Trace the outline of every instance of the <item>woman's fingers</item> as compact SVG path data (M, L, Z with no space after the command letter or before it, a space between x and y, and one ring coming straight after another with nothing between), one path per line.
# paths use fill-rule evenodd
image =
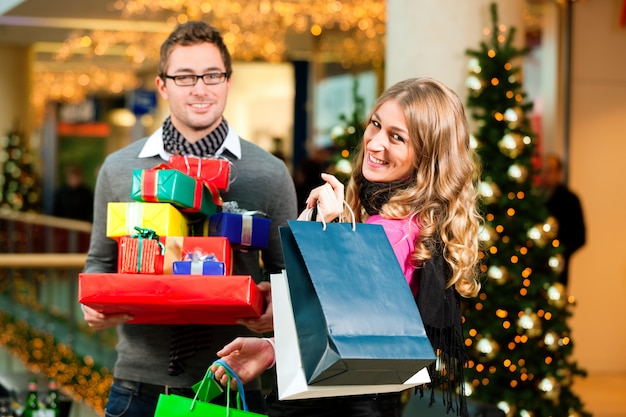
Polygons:
M337 198L343 201L344 195L344 186L342 182L334 176L326 173L322 173L321 178L328 184L332 187Z

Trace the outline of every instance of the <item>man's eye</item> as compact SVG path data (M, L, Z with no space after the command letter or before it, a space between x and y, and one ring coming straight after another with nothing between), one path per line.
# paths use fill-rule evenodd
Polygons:
M176 77L177 81L184 82L195 81L195 76L187 75L181 75L183 76L178 76Z

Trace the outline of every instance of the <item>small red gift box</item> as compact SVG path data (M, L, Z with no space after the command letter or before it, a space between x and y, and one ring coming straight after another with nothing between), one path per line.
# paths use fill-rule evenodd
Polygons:
M224 158L208 157L202 157L183 155L171 155L168 161L168 165L192 177L197 178L208 184L212 184L220 190L227 191L229 190L230 161Z
M166 275L117 274L112 273L80 273L79 278L78 301L105 314L122 313L132 314L135 318L127 323L136 324L235 324L237 319L259 317L264 311L264 298L251 276L237 276Z
M140 236L124 236L120 238L118 246L118 273L160 274L163 272L163 247L157 236L157 240Z

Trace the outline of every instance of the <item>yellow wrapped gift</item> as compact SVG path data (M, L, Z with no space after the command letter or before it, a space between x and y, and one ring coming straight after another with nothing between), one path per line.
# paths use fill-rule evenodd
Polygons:
M116 240L122 236L131 235L136 232L135 226L153 230L157 235L162 236L174 235L175 236L184 236L188 235L188 228L186 220L182 213L172 205L168 203L128 202L109 202L107 213L107 236Z

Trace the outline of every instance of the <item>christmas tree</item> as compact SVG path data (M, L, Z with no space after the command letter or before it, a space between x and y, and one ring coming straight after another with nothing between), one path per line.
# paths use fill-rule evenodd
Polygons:
M466 339L470 359L466 372L466 387L472 398L496 405L509 417L560 417L589 416L572 387L574 377L587 375L571 358L573 345L567 320L572 314L574 300L558 281L558 272L562 264L561 249L555 235L558 224L550 217L540 192L534 183L536 167L533 163L536 157L535 138L526 115L533 106L522 88L520 68L513 63L529 51L512 46L515 28L509 30L498 24L497 7L491 4L492 26L488 40L481 43L479 49L466 51L470 58L467 84L469 91L467 106L477 126L476 148L481 160L482 174L479 191L485 222L481 234L484 278L482 290L477 298L467 300L464 311Z
M41 208L40 204L41 196L40 186L35 170L34 159L31 153L26 148L23 138L17 130L13 130L4 136L0 136L0 208L7 208L18 211L35 212L39 212Z

